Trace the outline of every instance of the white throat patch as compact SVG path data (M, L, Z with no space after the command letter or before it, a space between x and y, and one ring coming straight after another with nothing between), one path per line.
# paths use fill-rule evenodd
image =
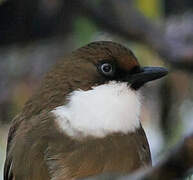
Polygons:
M140 113L140 106L141 106L139 93L130 89L126 83L112 81L107 84L102 85L93 87L92 89L87 91L79 90L72 92L69 97L69 103L66 105L58 107L52 111L56 117L56 121L61 129L67 134L74 137L81 135L86 136L90 135L97 137L103 137L108 134L118 132L126 133L135 131L140 125L139 117Z

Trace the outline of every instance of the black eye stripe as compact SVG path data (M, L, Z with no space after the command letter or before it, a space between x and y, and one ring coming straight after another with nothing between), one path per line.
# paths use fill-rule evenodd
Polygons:
M96 64L98 70L100 74L101 74L108 79L120 80L121 81L124 77L125 79L125 76L136 74L136 73L140 73L141 71L141 70L140 66L137 66L137 65L132 68L130 68L132 69L127 71L119 67L119 66L114 59L110 60L102 60L97 63L99 64Z
M130 70L129 73L130 74L135 74L140 72L141 70L139 66L136 66Z

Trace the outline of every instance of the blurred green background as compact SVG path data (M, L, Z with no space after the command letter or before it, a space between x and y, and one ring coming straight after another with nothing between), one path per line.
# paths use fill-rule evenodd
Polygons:
M178 142L181 137L193 131L193 83L192 79L193 61L193 22L192 20L193 0L173 0L169 1L165 0L122 0L118 1L112 0L104 1L100 0L86 1L62 0L0 0L0 180L2 179L4 161L7 135L11 120L22 108L24 104L37 88L43 76L55 62L73 50L92 41L99 40L112 40L123 44L133 50L142 65L158 65L168 67L170 72L167 78L152 83L146 86L142 90L143 97L142 122L147 134L151 149L154 164L158 162L172 146Z

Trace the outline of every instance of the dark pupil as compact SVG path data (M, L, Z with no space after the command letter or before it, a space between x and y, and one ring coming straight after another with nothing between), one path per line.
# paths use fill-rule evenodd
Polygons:
M112 66L108 64L103 66L103 71L106 72L110 72L112 67L110 67Z

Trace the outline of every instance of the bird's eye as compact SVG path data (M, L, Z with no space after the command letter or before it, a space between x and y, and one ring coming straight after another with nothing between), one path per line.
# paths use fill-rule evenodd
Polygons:
M105 64L102 64L100 68L103 74L108 76L112 76L114 72L113 73L113 68L112 64L107 63L103 63Z

